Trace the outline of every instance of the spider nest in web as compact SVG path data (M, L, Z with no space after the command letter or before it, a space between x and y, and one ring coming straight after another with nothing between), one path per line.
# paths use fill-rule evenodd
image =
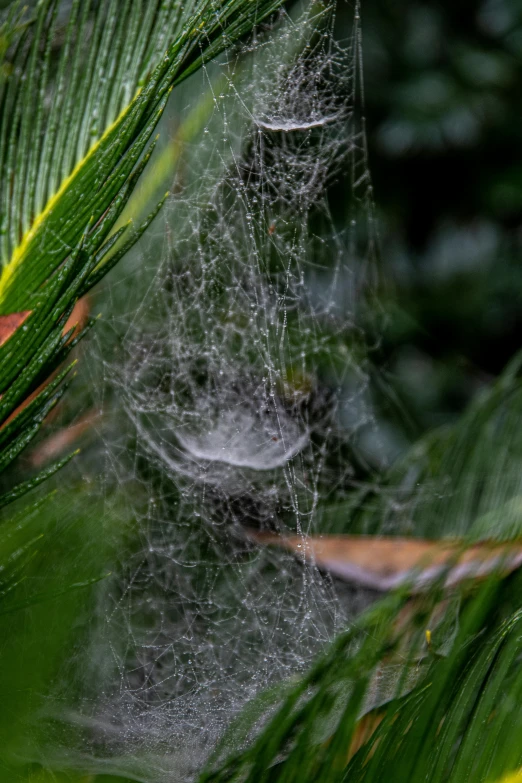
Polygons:
M117 423L106 435L107 492L135 494L136 541L121 556L121 568L110 586L102 590L99 628L90 655L96 662L106 655L104 697L84 701L75 720L89 724L97 758L120 769L146 769L146 781L191 779L234 715L256 693L301 671L357 610L357 599L342 601L329 578L282 551L254 548L245 534L248 527L317 532L324 504L348 487L355 468L347 457L354 434L372 421L367 395L364 335L358 323L358 311L372 253L371 191L359 113L359 29L346 45L333 39L334 13L305 8L299 18L284 18L276 34L256 40L239 59L224 64L217 83L206 71L213 96L211 112L180 160L162 234L153 245L160 264L140 264L132 286L147 292L130 314L116 316L125 327L117 361L105 360L106 384L116 402L112 415ZM350 172L354 208L341 225L331 217L327 188L345 170Z

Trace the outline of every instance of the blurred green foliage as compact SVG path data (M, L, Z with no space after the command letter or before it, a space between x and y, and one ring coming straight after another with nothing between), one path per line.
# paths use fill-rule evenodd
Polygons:
M392 422L395 453L408 440L458 415L474 394L500 372L522 343L522 161L520 99L522 92L522 4L517 0L475 0L453 3L370 0L362 6L366 115L370 160L381 235L382 265L381 292L389 321L375 363L393 394L378 396L385 418ZM348 27L350 8L339 5L338 34ZM342 203L343 180L334 189L333 205Z

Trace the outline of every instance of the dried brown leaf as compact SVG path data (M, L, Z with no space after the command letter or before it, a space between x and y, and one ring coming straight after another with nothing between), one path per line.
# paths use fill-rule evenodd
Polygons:
M257 543L265 545L274 545L288 549L305 562L311 563L345 581L352 582L377 590L386 591L411 582L413 591L422 589L432 583L446 571L445 584L449 587L469 578L481 578L499 568L508 573L522 565L522 545L518 542L503 544L484 542L468 547L459 539L436 541L394 537L338 536L311 537L297 536L281 536L271 533L249 531L249 537Z
M5 315L0 315L0 346L2 346L26 320L32 311L29 310Z

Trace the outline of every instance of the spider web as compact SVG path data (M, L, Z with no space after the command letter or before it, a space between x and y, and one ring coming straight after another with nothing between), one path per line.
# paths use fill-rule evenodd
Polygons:
M103 366L104 380L98 406L104 409L104 491L107 502L123 493L135 521L130 543L121 546L114 578L100 588L98 623L85 657L85 699L68 715L74 726L83 727L80 762L99 771L118 771L146 781L192 780L238 711L259 693L304 671L324 645L352 620L368 598L363 592L339 587L328 576L277 549L259 549L249 541L248 529L318 533L327 507L351 491L356 474L353 457L359 433L374 429L368 387L366 336L360 322L365 299L372 290L376 247L372 195L365 144L359 12L356 6L352 35L346 42L335 39L335 8L304 4L291 16L283 14L274 30L262 31L240 55L207 69L189 84L171 111L170 144L178 138L171 122L192 107L206 105L177 163L166 212L123 275L120 269L103 291L112 314L108 327L120 340L110 360L104 342L91 343L91 364ZM329 194L336 180L348 183L347 212L334 216Z

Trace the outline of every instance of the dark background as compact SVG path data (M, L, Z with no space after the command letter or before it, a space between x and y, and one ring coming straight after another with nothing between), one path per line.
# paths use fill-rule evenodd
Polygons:
M365 0L361 9L367 134L381 240L382 276L380 298L385 304L386 326L376 362L393 393L381 401L395 427L410 441L431 427L454 419L474 394L497 375L522 344L522 106L522 3L518 0L478 0L447 3ZM341 3L337 24L339 35L350 28L354 4Z

